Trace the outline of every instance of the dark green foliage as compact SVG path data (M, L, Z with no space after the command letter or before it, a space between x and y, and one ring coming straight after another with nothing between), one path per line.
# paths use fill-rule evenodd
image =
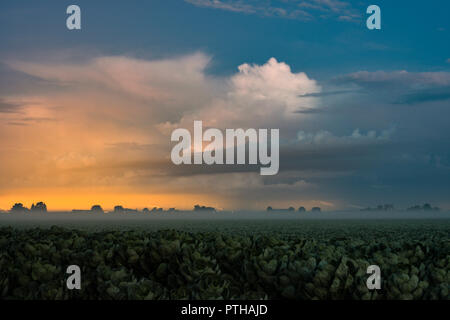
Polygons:
M216 232L190 232L170 230L160 231L113 231L91 232L54 227L47 229L18 229L7 227L0 229L0 299L7 299L449 299L450 267L449 227L431 230L416 228L391 228L368 232L362 228L348 232L344 229L306 230L302 232L285 233L254 232L250 233ZM370 291L366 288L366 268L371 264L379 265L382 273L382 290ZM82 290L78 291L66 289L66 267L73 264L81 267Z

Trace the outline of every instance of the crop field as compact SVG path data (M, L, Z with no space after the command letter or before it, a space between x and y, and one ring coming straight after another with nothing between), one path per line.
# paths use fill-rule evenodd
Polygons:
M118 226L110 225L93 228L63 225L0 225L0 299L81 299L88 300L121 299L296 299L304 300L352 299L403 299L448 300L450 280L450 220L445 219L429 220L390 220L367 221L345 220L335 221L277 220L153 221L146 224ZM66 267L77 264L81 269L82 290L69 290L66 286ZM366 272L368 265L378 265L381 270L381 290L369 290L365 284L369 276Z

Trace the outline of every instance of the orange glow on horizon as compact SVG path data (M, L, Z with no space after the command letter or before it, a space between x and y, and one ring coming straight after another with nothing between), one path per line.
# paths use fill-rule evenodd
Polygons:
M86 210L97 204L102 206L105 211L111 211L117 204L127 208L140 210L146 207L150 209L154 207L161 207L165 209L174 208L181 210L191 210L197 204L217 207L218 201L202 194L137 194L115 193L101 193L97 194L81 192L70 193L54 192L48 192L41 190L36 192L19 192L0 196L0 209L4 210L8 210L16 203L23 203L24 206L30 208L32 204L42 201L47 205L48 211L70 211L74 209Z

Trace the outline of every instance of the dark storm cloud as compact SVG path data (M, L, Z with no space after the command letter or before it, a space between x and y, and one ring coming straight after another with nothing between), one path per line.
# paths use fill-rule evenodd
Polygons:
M389 143L373 144L368 144L340 146L318 146L306 147L297 145L280 147L280 172L277 176L263 177L268 183L280 182L278 183L292 184L299 180L285 172L311 172L331 174L335 172L340 173L366 169L370 169L377 155L390 153L396 146ZM106 175L120 175L127 170L139 171L139 179L143 181L153 176L177 177L218 174L247 173L255 173L259 175L261 165L174 165L169 158L163 157L156 160L151 158L140 160L128 160L108 158L94 165L67 169L73 172L87 173L92 172L102 172Z
M371 88L375 86L382 87L406 87L413 88L419 86L443 86L450 85L450 72L424 72L418 73L403 71L392 71L394 72L379 71L373 72L363 71L353 73L336 77L334 81L341 84L350 83L356 84L364 87Z
M349 93L354 93L359 91L355 90L340 90L338 91L327 91L316 93L311 93L300 95L298 96L303 97L320 97L331 96Z
M367 169L371 167L376 156L382 153L387 153L392 151L393 146L383 145L361 145L357 146L328 147L324 148L312 149L288 148L283 148L280 153L280 171L286 170L291 171L296 171L311 170L325 172L334 171L338 172L343 171L354 171L363 169Z
M442 101L450 99L450 86L446 87L432 88L429 89L419 90L409 93L399 97L395 103L400 104L411 104L427 102L434 101Z
M391 72L379 71L374 72L360 71L358 72L337 77L331 82L337 85L355 85L362 89L361 93L364 93L372 96L376 95L378 101L387 101L394 104L410 104L434 101L446 100L450 98L450 72L426 72L416 73L404 71L395 71Z
M343 98L347 95L352 94L357 94L364 93L364 91L360 89L356 90L357 89L350 89L346 90L332 90L324 91L316 93L310 93L299 95L299 97L307 98L310 97L317 98L321 98L322 104L326 103L328 105L330 101L335 102L337 97ZM293 112L299 114L311 114L309 115L318 114L322 114L327 113L334 112L333 108L326 106L322 106L320 107L303 107Z
M294 111L294 113L303 114L317 114L324 113L330 111L329 109L325 108L304 108Z
M334 172L353 171L364 169L370 169L377 155L390 153L398 147L394 144L367 144L369 145L329 146L307 148L296 146L281 146L280 151L280 174L274 176L264 177L268 180L277 181L284 178L283 183L292 183L292 179L288 176L283 178L283 172L294 171ZM228 173L243 173L254 172L259 174L260 165L175 165L171 163L170 159L165 163L160 161L160 169L166 174L172 176L181 176L202 175ZM143 162L141 165L149 168L155 166Z

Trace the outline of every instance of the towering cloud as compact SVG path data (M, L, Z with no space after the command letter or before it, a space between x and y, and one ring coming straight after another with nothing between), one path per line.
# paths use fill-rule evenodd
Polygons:
M297 132L298 120L305 116L294 112L304 106L315 107L317 97L302 95L320 92L320 86L303 72L294 73L287 64L272 58L262 65L244 63L238 67L236 73L228 77L212 77L205 72L211 59L202 52L170 59L144 60L122 56L108 57L99 57L75 63L62 63L58 64L32 61L7 61L10 68L33 77L38 81L45 80L48 85L44 89L34 90L34 94L9 95L2 98L3 117L0 135L10 138L1 145L1 158L5 172L0 179L11 194L20 189L20 193L55 188L59 190L78 190L81 194L93 188L102 192L155 193L180 193L183 189L170 182L164 183L171 188L161 188L160 175L176 180L176 175L188 176L192 173L176 171L170 161L170 132L177 127L191 128L194 120L203 120L205 127L212 126L219 128L280 128L286 132ZM203 186L198 192L209 193L210 187ZM191 178L191 184L199 178Z

